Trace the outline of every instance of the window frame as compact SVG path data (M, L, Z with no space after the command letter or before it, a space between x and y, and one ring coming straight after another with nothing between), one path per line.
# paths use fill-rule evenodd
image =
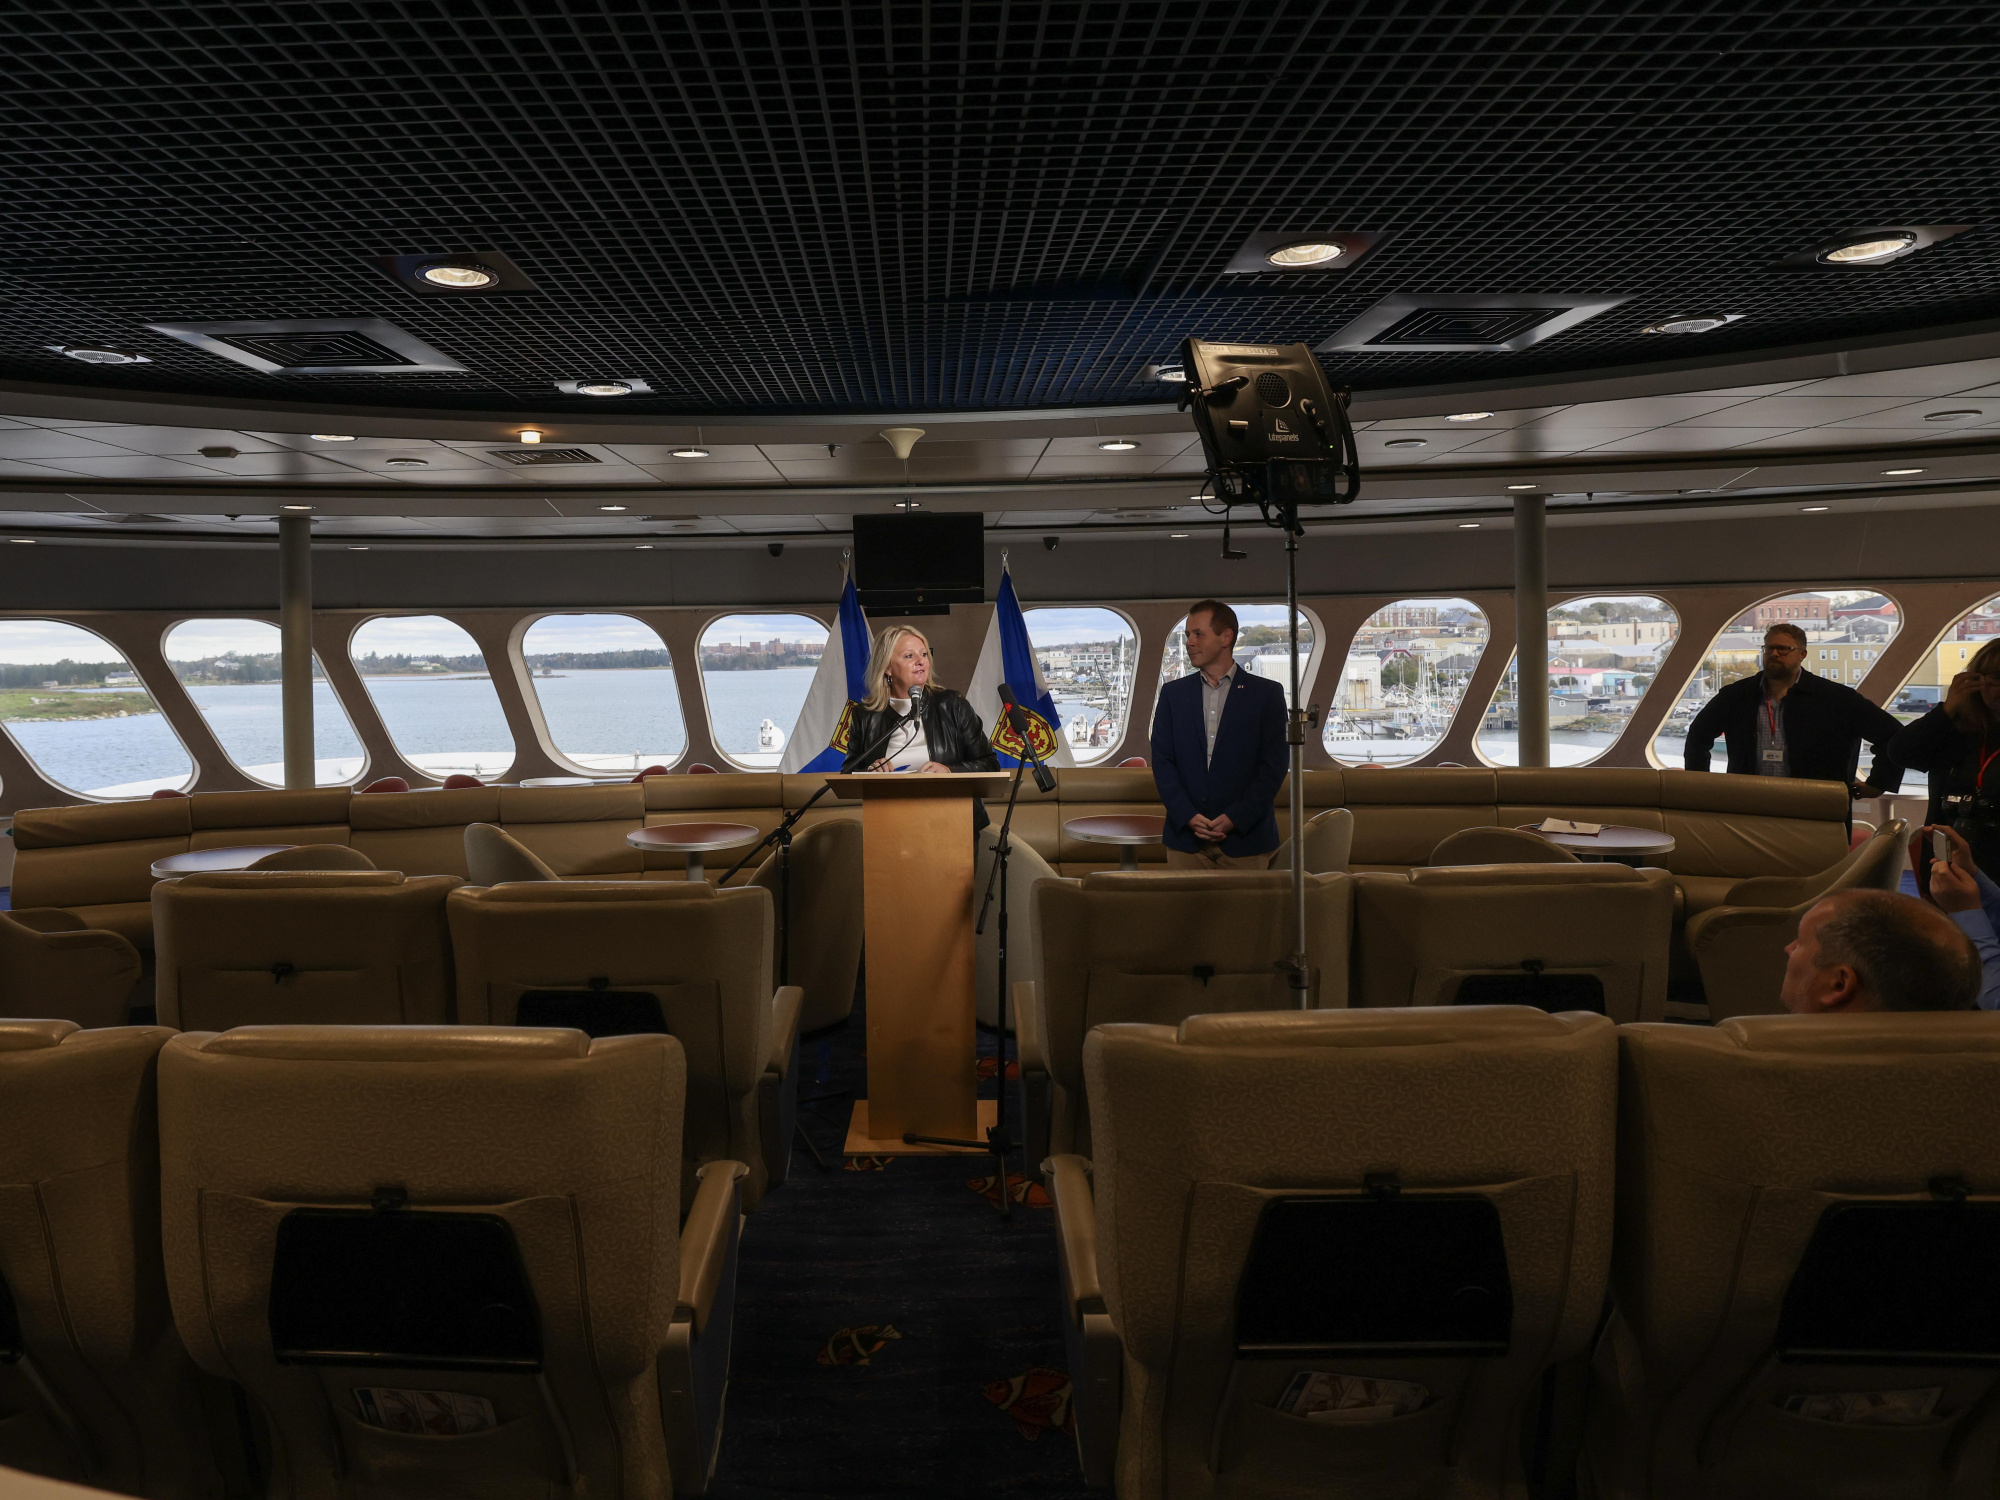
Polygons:
M1036 611L1057 609L1100 610L1113 615L1122 621L1132 637L1132 675L1125 718L1118 739L1100 755L1087 761L1075 755L1077 747L1069 746L1076 768L1116 765L1113 759L1125 747L1139 718L1138 701L1143 642L1143 634L1137 622L1124 610L1113 604L1093 603L1038 603L1022 605L1023 626L1027 627L1027 617ZM1030 654L1035 654L1039 671L1039 653L1029 629ZM994 726L986 725L989 736ZM1156 679L1154 691L1157 698L1158 684ZM1161 654L1164 661L1164 640Z
M1593 590L1566 596L1549 604L1545 614L1551 616L1559 609L1600 600L1621 599L1642 599L1650 601L1672 613L1675 632L1668 652L1659 659L1662 666L1683 641L1683 608L1662 594L1642 592L1623 593L1604 590ZM1498 698L1510 669L1517 675L1517 705L1519 641L1496 676L1492 694L1478 711L1478 722L1473 725L1470 737L1472 752L1482 765L1497 769L1512 769L1504 763L1492 760L1479 743L1484 719ZM1578 770L1596 766L1619 745L1652 696L1660 689L1664 674L1656 670L1651 681L1634 701L1625 726L1611 742L1586 760L1552 769ZM1657 728L1646 742L1649 759L1651 742L1658 734ZM1518 726L1515 732L1518 757Z
M279 633L282 642L282 632L278 622L259 615L197 614L177 617L163 626L157 642L159 654L189 705L221 751L229 768L262 789L285 790L283 781L270 782L251 773L229 749L182 677L167 646L174 632L188 624L234 622L266 625ZM322 783L315 781L316 790L363 785L369 775L372 758L348 702L341 696L315 644L313 655L319 681L324 683L340 711L360 752L360 766L353 777Z
M170 789L185 793L198 783L202 769L199 761L179 732L161 699L126 652L101 632L75 620L55 615L9 615L0 620L0 624L51 624L75 629L101 641L133 674L140 688L145 691L188 763L187 775ZM10 747L45 785L90 804L111 805L149 800L151 792L116 797L104 796L71 786L53 776L13 733L6 722L0 720L0 733L5 735ZM176 674L174 686L181 688Z
M1396 596L1372 609L1358 621L1341 654L1343 665L1352 656L1361 631L1375 615L1404 604L1427 600L1464 606L1474 611L1485 625L1486 637L1479 645L1479 657L1467 678L1467 690L1486 663L1486 651L1492 645L1495 628L1491 612L1476 600L1462 594ZM1393 768L1412 767L1447 744L1459 726L1467 708L1467 697L1462 694L1458 705L1436 742L1418 754L1383 763ZM1370 763L1345 760L1326 747L1326 732L1335 709L1337 690L1330 694L1318 732L1319 750L1332 765L1346 770ZM1317 688L1317 678L1305 679L1309 681L1309 692Z
M792 606L769 610L760 610L738 606L720 610L701 617L693 634L696 670L706 736L709 745L731 770L747 772L776 771L777 767L763 767L745 764L720 745L713 706L707 691L706 670L701 661L706 635L718 622L740 616L758 616L769 617L787 615L810 620L821 627L830 645L834 632L835 618L822 618L805 606ZM790 738L797 728L796 717L787 730L786 744L779 752L781 765L784 751L790 749ZM870 648L880 628L874 621L870 621ZM931 632L924 630L927 640Z
M453 752L410 751L401 743L380 701L375 699L355 653L356 639L365 628L380 620L437 619L465 634L484 666L508 742L508 763L489 775L503 781L520 761L521 751L506 712L506 704L500 693L494 664L467 627L435 607L430 609L376 610L356 617L341 641L342 650L392 751L405 763L426 776L432 774L416 757ZM514 669L511 659L503 664L509 670Z
M678 664L674 662L672 648L658 627L632 613L608 607L592 608L546 609L523 616L510 629L508 647L511 665L522 687L523 697L545 754L555 763L578 775L609 782L618 780L617 774L587 767L571 758L556 742L539 690L535 687L532 667L527 661L526 640L536 625L547 619L589 617L626 619L651 633L667 656L675 711L680 718L684 744L674 755L646 762L666 766L670 771L688 760L695 742L680 688Z

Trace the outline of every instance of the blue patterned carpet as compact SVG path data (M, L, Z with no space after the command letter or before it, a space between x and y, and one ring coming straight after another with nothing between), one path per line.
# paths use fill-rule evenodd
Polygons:
M1052 1215L1046 1207L1017 1204L1011 1225L967 1182L990 1176L990 1158L895 1158L879 1170L848 1170L840 1157L849 1100L801 1118L835 1171L823 1175L800 1147L787 1185L767 1199L746 1225L725 1436L711 1493L722 1500L815 1496L1085 1496L1067 1411ZM803 1091L864 1088L863 1017L859 1007L845 1026L802 1043Z

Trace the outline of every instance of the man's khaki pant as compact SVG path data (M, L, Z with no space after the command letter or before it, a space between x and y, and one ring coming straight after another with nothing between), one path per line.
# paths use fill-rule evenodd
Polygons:
M1269 870L1276 851L1261 854L1232 856L1222 853L1218 845L1209 845L1199 852L1191 853L1171 849L1165 850L1167 866L1171 869L1248 871Z

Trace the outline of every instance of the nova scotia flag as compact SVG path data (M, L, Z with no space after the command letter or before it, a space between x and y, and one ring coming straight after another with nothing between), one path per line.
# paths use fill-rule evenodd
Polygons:
M1009 768L1019 763L1023 746L1019 737L1005 721L997 687L1004 681L1012 691L1018 705L1028 712L1034 751L1047 765L1066 768L1075 764L1069 744L1061 733L1061 722L1052 697L1042 679L1011 576L1005 569L989 629L966 696L986 726L1000 764Z
M866 671L870 650L869 628L850 572L846 578L835 622L817 670L787 744L779 769L783 772L838 772L846 759L852 705L867 697Z

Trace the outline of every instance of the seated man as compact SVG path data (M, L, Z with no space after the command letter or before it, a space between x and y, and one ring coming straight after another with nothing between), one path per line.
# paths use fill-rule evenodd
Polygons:
M1801 919L1797 936L1787 949L1788 963L1779 999L1786 1010L1796 1014L1874 1011L1975 1010L1982 983L1981 962L1971 940L1941 911L1904 895L1872 890L1842 890L1816 903Z
M1982 1010L2000 1010L2000 887L1976 865L1968 841L1954 828L1927 824L1912 839L1911 854L1921 894L1966 933L1979 955L1984 975L1978 1005ZM1932 837L1940 832L1951 842L1951 856L1942 862L1929 857Z

